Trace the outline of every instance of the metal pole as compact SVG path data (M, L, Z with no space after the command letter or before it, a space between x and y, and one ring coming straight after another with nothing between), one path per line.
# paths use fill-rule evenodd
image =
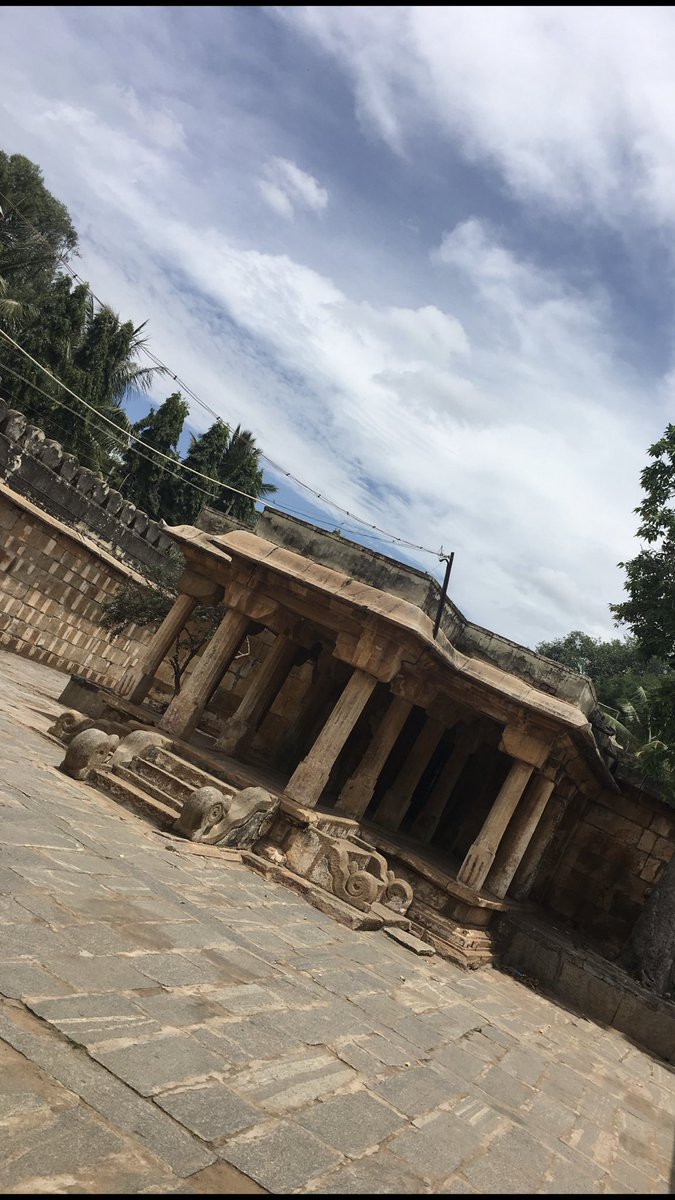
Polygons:
M446 569L433 630L433 638L436 639L439 630L443 609L447 595L448 586L454 558L454 551L445 559L446 565Z

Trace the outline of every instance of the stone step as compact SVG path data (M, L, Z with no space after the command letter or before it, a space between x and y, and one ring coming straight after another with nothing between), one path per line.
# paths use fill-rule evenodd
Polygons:
M171 828L177 813L166 804L142 791L130 781L124 779L116 773L97 769L89 781L117 803L137 813L161 829L165 830Z
M232 795L237 789L223 779L209 773L182 756L182 748L180 755L161 747L154 746L145 751L142 756L143 760L159 768L164 772L174 777L178 783L186 785L190 791L206 786L216 787L227 795Z
M182 807L182 800L178 799L156 782L140 775L137 769L137 763L143 760L133 759L128 763L114 766L113 773L122 780L137 790L157 801L165 807L173 812L175 816L179 815ZM189 794L194 789L187 789Z
M195 785L185 780L183 772L177 764L175 772L163 768L149 758L144 753L135 757L126 765L127 770L133 774L140 781L139 786L148 789L152 795L159 791L180 808L185 800L195 789Z
M201 746L175 741L172 752L181 762L188 763L207 775L209 785L229 788L234 791L252 786L252 770L250 765L238 762L230 758L222 761L223 755L218 759L208 747ZM281 789L269 780L259 778L258 785L273 794L280 794Z

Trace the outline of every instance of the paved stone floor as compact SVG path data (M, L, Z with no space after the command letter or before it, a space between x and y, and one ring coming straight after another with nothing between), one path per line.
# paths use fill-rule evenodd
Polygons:
M287 891L239 866L162 839L137 817L55 770L64 752L42 734L56 712L63 676L0 652L0 1185L6 1192L363 1193L669 1193L675 1110L675 1078L671 1070L616 1033L585 1020L496 971L467 975L439 958L418 959L381 933L360 934L345 930Z

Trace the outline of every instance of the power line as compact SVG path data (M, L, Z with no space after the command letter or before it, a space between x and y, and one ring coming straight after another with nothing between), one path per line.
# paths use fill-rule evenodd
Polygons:
M252 438L245 438L241 432L234 431L234 435L252 447L277 472L311 494L324 505L342 514L362 527L382 535L381 539L391 545L427 553L439 558L443 558L443 551L434 550L393 534L370 522L333 501L307 484L274 460L259 447L255 443ZM48 238L35 225L32 221L21 212L15 203L0 190L0 195L26 225L43 241L49 246L56 258L75 281L86 288L96 303L103 308L108 308L93 291L89 284L72 268L65 256L55 252ZM179 376L146 346L140 345L140 350L155 364L156 368L173 379L186 394L215 420L222 423L222 418ZM230 490L257 502L256 498L202 474L202 477L219 486L227 486ZM181 468L190 471L194 470L181 462ZM70 391L66 386L52 376L65 390ZM28 353L15 343L22 353ZM79 396L74 397L87 405ZM353 532L363 536L360 530ZM107 420L101 413L97 414ZM134 439L130 433L126 435Z
M56 404L79 419L82 415L63 401L59 400L6 364L3 364L2 369L21 381L31 387L51 402ZM164 466L164 472L206 496L212 499L212 493L189 480L183 478ZM91 428L105 434L110 440L123 449L127 448L124 442L109 431L94 422L90 422ZM152 463L155 461L136 446L129 447L141 457ZM90 464L95 470L99 470L99 465L91 456L87 456ZM143 443L144 447L153 450L147 444ZM81 454L78 450L78 460ZM180 465L177 461L174 465Z
M52 403L54 403L77 418L81 415L75 409L48 393L33 381L20 374L5 363L2 369L33 389ZM164 472L169 475L211 499L213 495L190 480L181 478L180 476L164 467ZM101 426L91 422L91 427L99 432L104 433L117 445L125 449L127 448L123 442ZM342 534L324 529L322 534L340 544ZM285 512L290 515L309 520L309 516L300 510L286 508ZM137 445L131 445L131 449L149 462L155 462L149 456L141 451ZM383 541L383 539L367 532L360 531L362 537ZM94 470L98 470L98 465L94 459L87 455L87 459ZM174 465L181 466L180 462Z
M129 448L151 463L157 463L144 451L149 451L183 471L188 471L217 486L232 491L256 503L260 503L258 498L194 469L149 445L114 422L78 395L35 359L8 334L0 328L0 335L70 395L110 427L123 435L124 441L94 421L91 427L104 434L121 448L126 449L128 439L132 443ZM2 368L25 384L34 389L51 402L55 403L78 418L81 414L63 401L56 398L10 366L4 364ZM213 494L189 479L183 478L167 467L162 467L165 472L210 498ZM287 514L311 521L310 515L284 505ZM384 539L376 534L365 531L359 531L362 537L383 541ZM325 529L324 534L338 541L340 535Z

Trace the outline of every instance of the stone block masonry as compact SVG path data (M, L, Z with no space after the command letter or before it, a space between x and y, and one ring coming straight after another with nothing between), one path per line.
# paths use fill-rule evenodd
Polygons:
M647 892L657 883L664 864L670 860L675 849L675 810L657 795L625 785L622 794L604 794L589 802L577 797L570 806L563 822L542 863L532 896L551 912L583 930L611 953L617 952L628 937L644 903Z
M44 512L0 482L0 646L64 672L77 673L97 683L113 685L128 664L136 659L149 639L149 632L133 627L112 642L98 623L102 600L112 595L119 584L130 578L140 578L134 571L91 541Z
M42 430L27 423L22 414L9 408L0 401L0 477L15 491L66 524L101 540L109 551L132 566L156 568L164 565L171 543L159 524L129 502L92 471L84 467L55 441L46 438Z

